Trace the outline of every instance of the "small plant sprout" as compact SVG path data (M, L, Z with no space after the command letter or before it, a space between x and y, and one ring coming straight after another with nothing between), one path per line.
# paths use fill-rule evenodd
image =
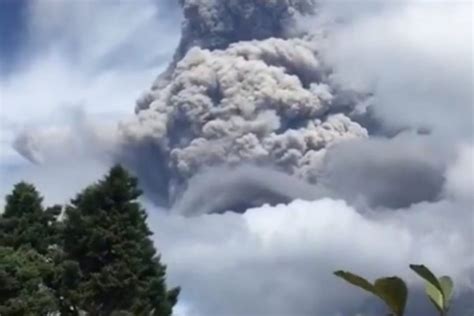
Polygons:
M352 284L369 292L381 299L390 308L392 316L403 316L406 304L408 294L408 290L405 282L400 278L395 276L389 277L379 278L372 284L364 278L350 272L340 270L333 273L337 276Z
M426 281L425 290L428 297L440 314L440 316L446 316L450 306L450 302L452 297L453 291L453 283L452 279L448 276L444 276L437 278L427 267L423 265L419 265L411 264L410 268L422 278Z

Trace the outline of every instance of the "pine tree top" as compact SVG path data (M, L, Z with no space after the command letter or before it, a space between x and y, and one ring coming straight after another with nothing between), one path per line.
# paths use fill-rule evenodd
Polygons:
M5 246L12 247L16 249L26 245L31 247L40 253L45 254L49 246L55 243L58 231L57 218L61 212L61 207L55 206L45 209L42 204L43 199L39 193L33 185L25 182L20 182L14 186L12 193L6 196L6 201L5 210L0 216L0 246Z
M15 185L13 190L11 194L7 195L6 200L6 204L4 212L2 215L5 218L12 217L16 217L30 213L40 212L44 211L42 205L43 199L39 193L36 189L34 185L24 182L20 182Z
M109 315L113 312L131 312L135 315L150 315L169 316L179 291L177 290L168 291L165 282L165 266L161 264L152 241L149 237L151 233L146 222L146 213L137 200L141 194L136 177L131 176L122 166L118 165L113 167L103 179L85 189L72 200L65 213L63 237L66 260L77 262L82 276L75 292L79 300L79 305L92 314Z

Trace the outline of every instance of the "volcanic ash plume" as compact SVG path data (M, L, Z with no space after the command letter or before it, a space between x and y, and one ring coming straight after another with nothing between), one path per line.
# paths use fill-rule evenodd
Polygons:
M150 91L137 102L137 119L121 124L121 130L127 143L132 145L143 144L157 148L157 165L168 176L167 189L171 202L175 201L186 189L189 179L205 168L213 166L234 166L244 163L249 163L269 166L308 181L315 181L319 166L328 147L343 140L367 137L367 131L347 115L357 104L342 105L338 104L341 97L337 94L343 89L332 85L327 71L318 56L317 41L306 38L277 38L259 39L268 36L283 36L284 23L291 23L291 17L302 8L309 6L309 1L251 1L223 1L184 1L183 6L186 18L183 29L183 38L176 56L191 47L176 65L171 64L165 76L161 76ZM254 21L259 20L259 24L241 23ZM238 41L228 45L228 41Z

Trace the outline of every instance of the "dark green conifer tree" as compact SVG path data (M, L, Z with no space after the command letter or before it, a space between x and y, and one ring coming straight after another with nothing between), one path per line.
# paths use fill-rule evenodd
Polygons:
M165 266L161 264L150 237L151 233L146 223L146 213L137 200L141 193L137 186L137 178L131 177L121 165L112 168L104 179L86 189L76 197L66 209L63 227L63 249L66 262L69 268L69 284L63 292L64 298L77 310L85 311L89 315L105 316L123 314L165 316L170 316L180 289L168 290L165 283Z
M42 205L42 198L33 185L22 182L15 185L11 194L7 195L5 208L0 215L0 315L4 316L25 315L44 315L58 311L58 306L53 285L55 281L56 271L50 255L57 242L58 234L57 217L61 211L61 207L53 207L45 210Z
M24 247L17 249L0 246L0 315L5 316L42 316L51 315L59 310L54 290L46 285L49 282L53 279L55 274L54 265L44 256L40 254L35 250L29 247Z
M24 182L20 182L14 186L12 193L6 196L6 203L4 211L0 216L0 246L16 248L29 246L41 254L46 254L49 248L57 243L58 231L58 225L57 218L61 212L61 208L57 206L52 207L45 210L42 205L42 198L34 186Z

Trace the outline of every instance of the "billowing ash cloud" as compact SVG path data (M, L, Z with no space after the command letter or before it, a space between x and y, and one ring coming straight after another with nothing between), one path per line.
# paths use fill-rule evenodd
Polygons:
M308 13L314 4L310 1L184 1L183 6L186 18L183 28L183 37L176 56L185 55L179 62L171 64L169 69L137 103L137 119L121 124L121 130L127 146L154 146L161 161L156 160L155 169L166 170L168 184L165 193L173 204L185 190L189 179L204 169L213 166L233 166L243 163L265 165L315 183L326 149L344 140L368 137L367 130L349 117L362 97L356 93L351 94L330 82L327 69L318 56L317 42L309 38L284 38L284 28L296 14Z

